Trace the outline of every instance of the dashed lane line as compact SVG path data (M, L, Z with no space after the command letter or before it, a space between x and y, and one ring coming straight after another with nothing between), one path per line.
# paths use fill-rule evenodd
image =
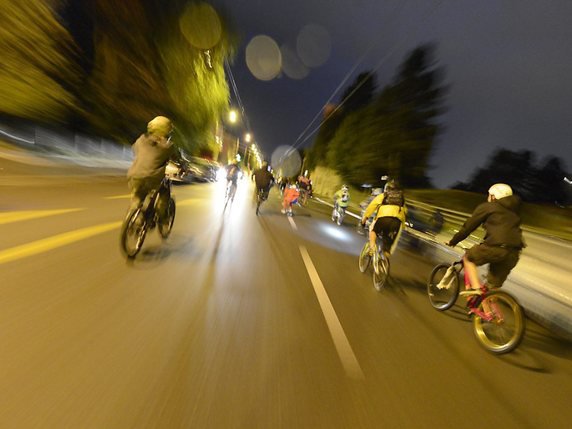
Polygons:
M0 225L5 224L39 218L57 215L85 210L84 208L73 208L69 209L43 210L12 211L0 213Z
M6 263L45 252L100 234L119 228L123 222L117 221L75 230L15 247L0 251L0 264Z
M333 307L321 280L305 246L300 245L299 248L305 265L311 280L313 287L326 321L331 336L340 359L347 375L352 379L361 380L365 378L364 375L341 324Z
M127 199L131 198L131 195L129 194L125 194L123 195L119 195L104 197L104 199L114 200L115 199Z
M362 370L350 344L328 295L308 252L305 246L300 245L299 249L316 295L336 349L347 376L353 379L360 380L365 378ZM288 217L290 224L295 231L299 230L292 217Z

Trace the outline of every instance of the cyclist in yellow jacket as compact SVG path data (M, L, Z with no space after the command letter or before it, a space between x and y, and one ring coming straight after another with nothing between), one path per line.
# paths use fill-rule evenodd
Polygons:
M365 225L366 220L371 216L375 214L375 218L370 227L369 237L370 249L370 254L375 253L377 235L382 236L382 250L387 259L398 240L396 240L406 219L406 211L405 202L402 191L399 187L396 182L392 180L385 185L384 192L373 199L366 209L361 220L361 224Z

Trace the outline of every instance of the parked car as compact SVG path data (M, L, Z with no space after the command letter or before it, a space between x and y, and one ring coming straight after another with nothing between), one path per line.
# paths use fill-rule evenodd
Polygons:
M189 161L188 168L193 177L194 180L201 182L212 182L216 181L217 176L217 172L219 167L215 162L202 158L198 157L191 157Z
M191 170L189 168L188 163L183 162L179 162L169 161L166 167L165 171L165 175L171 179L171 181L181 183L192 183L193 179L193 175Z

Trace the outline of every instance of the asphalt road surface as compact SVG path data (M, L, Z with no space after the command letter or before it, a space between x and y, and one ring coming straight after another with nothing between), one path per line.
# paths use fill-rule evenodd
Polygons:
M251 183L242 180L233 205L223 212L224 184L174 186L178 212L171 237L165 242L152 230L135 262L128 262L119 251L119 228L129 200L124 178L29 174L5 162L0 188L0 428L449 428L476 427L529 428L569 428L572 420L572 345L529 320L524 341L514 353L494 357L479 346L461 306L441 314L430 307L424 285L434 261L430 255L406 244L406 238L392 258L392 280L380 294L373 289L371 275L360 274L356 259L365 238L356 234L353 223L338 227L329 220L329 208L312 201L307 209L297 207L293 219L281 215L277 190L273 190L259 217L254 214Z

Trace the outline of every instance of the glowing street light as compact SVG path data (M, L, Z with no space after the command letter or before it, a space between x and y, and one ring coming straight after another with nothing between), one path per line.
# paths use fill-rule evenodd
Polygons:
M229 113L228 118L231 123L236 123L238 119L238 114L235 109L229 111Z
M245 140L248 144L251 141L252 137L250 133L246 133L244 139L245 137Z

